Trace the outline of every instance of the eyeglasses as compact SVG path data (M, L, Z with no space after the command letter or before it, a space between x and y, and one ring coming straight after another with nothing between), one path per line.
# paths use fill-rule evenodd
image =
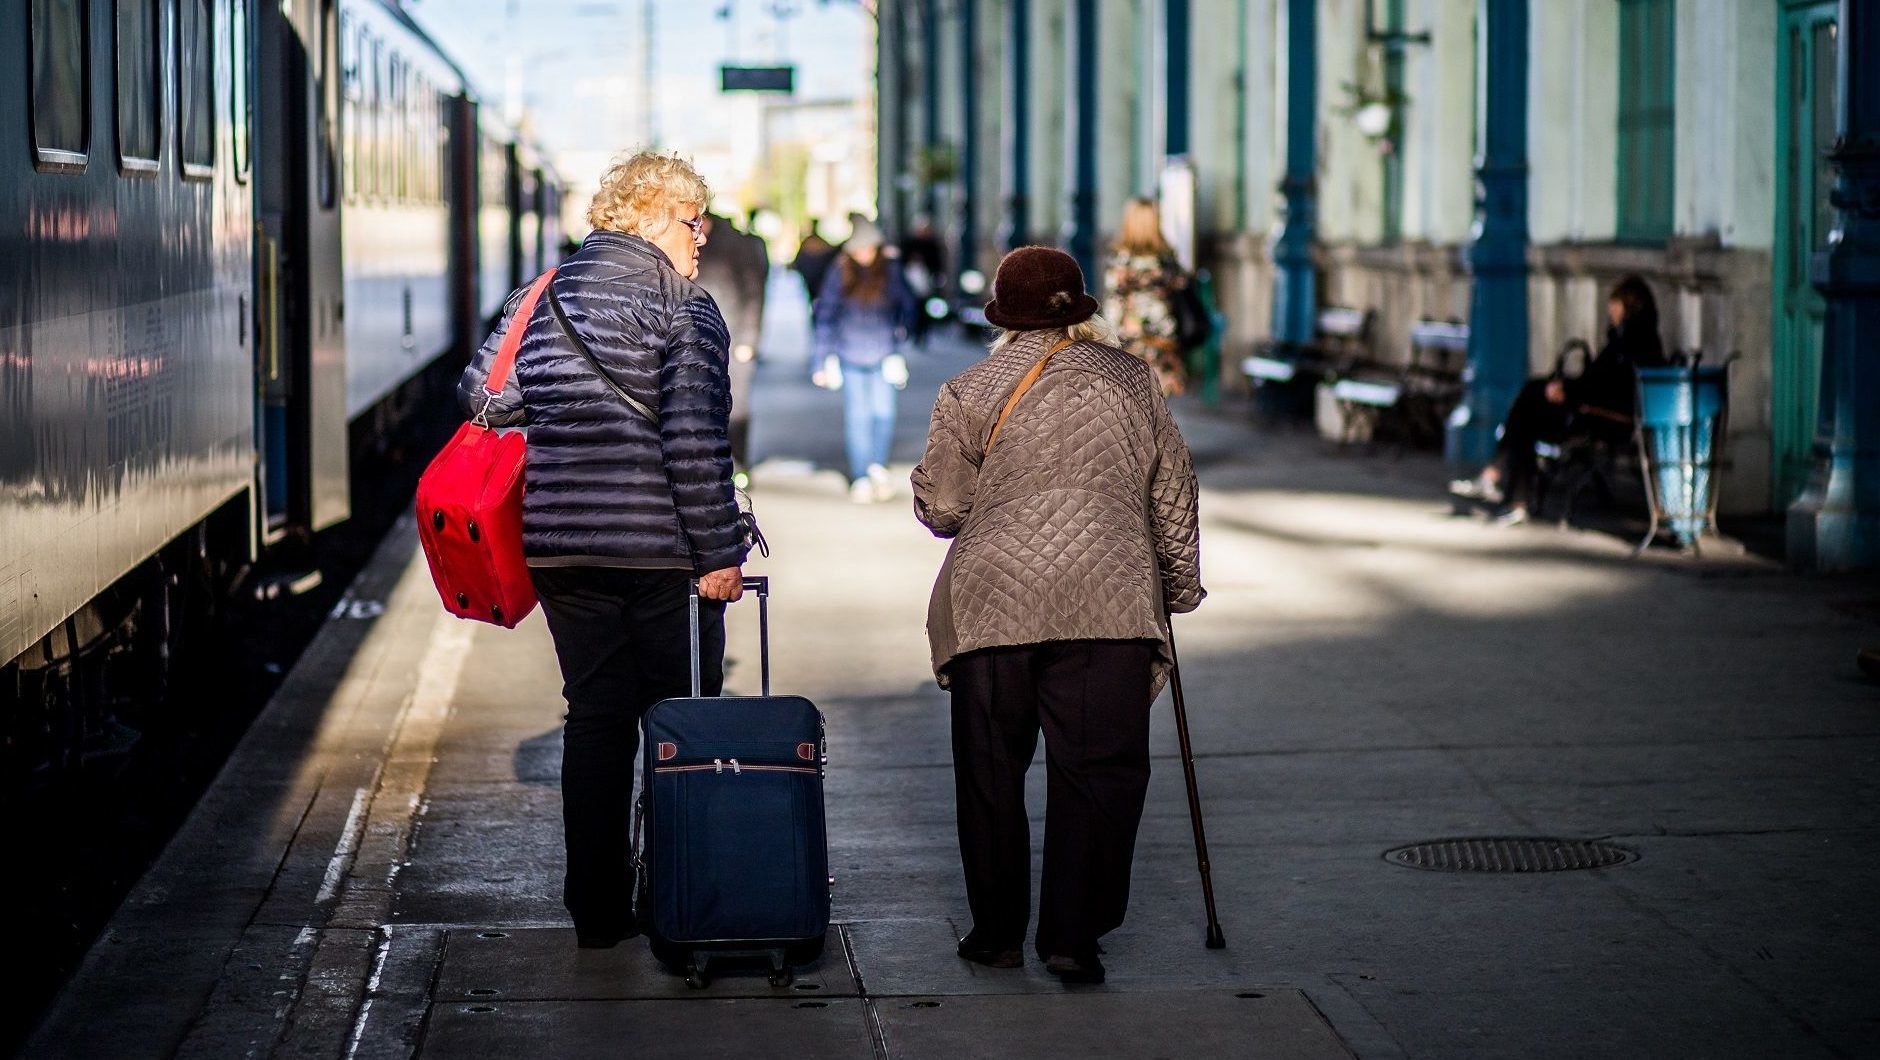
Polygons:
M703 214L690 219L679 218L680 222L691 230L694 240L701 243L705 240L703 229L705 219Z

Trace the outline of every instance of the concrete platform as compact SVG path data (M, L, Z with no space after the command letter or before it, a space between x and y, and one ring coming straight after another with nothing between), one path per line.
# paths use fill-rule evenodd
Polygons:
M616 1056L658 1051L731 1056L1851 1056L1880 1054L1880 921L1870 911L1880 871L1880 690L1854 671L1854 650L1880 640L1880 598L1870 582L1798 578L1752 558L1627 557L1628 541L1448 517L1435 461L1330 454L1313 438L1258 434L1232 413L1179 410L1202 471L1205 607L1177 620L1228 950L1207 951L1173 734L1165 704L1155 708L1154 769L1127 923L1107 939L1108 983L1068 990L1036 965L995 973L951 955L966 914L954 835L946 698L931 682L922 627L927 591L944 550L898 504L852 506L838 473L837 399L801 384L801 365L773 361L759 379L755 502L770 540L777 688L811 695L830 719L829 813L836 928L827 955L788 989L731 974L694 993L653 965L642 943L579 952L560 904L559 680L540 617L508 632L442 615L406 525L351 588L358 607L329 622L184 830L129 899L25 1051L30 1056ZM1420 872L1385 863L1382 851L1410 841L1469 835L1608 837L1640 852L1636 863L1599 871L1511 877ZM897 460L916 456L934 388L973 351L942 347L919 359L897 438ZM755 615L733 612L731 690L756 688ZM1042 821L1042 770L1034 770L1033 810Z

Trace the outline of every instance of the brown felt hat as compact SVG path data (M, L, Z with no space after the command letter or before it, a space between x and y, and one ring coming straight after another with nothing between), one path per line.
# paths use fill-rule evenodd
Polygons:
M993 283L993 300L984 307L987 321L1008 331L1042 330L1068 327L1084 321L1099 312L1099 302L1085 291L1083 272L1074 258L1059 249L1041 246L1027 246L1011 251L1000 261Z

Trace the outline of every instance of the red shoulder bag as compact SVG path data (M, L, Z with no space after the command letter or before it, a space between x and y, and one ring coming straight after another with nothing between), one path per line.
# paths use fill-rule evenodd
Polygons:
M421 475L416 494L416 511L422 548L445 609L457 616L512 628L536 607L537 599L524 557L522 541L525 441L521 431L497 432L482 414L463 424ZM521 341L536 306L556 271L552 268L534 281L515 311L484 385L490 401L501 393L512 372Z

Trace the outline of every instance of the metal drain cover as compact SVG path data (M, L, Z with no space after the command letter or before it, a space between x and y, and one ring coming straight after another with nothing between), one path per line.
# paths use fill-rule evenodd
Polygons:
M1383 858L1395 864L1431 871L1496 873L1529 873L1596 869L1614 866L1637 860L1637 852L1610 842L1536 837L1488 837L1445 839L1415 843L1386 851Z

